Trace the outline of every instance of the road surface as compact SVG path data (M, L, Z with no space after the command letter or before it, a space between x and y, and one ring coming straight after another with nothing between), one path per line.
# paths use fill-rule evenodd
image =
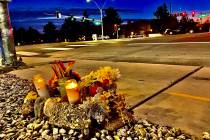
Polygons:
M29 46L19 47L17 49L19 55L28 57L33 56L48 58L50 57L55 59L58 58L63 58L70 57L75 59L88 60L106 61L117 62L131 62L140 63L163 64L188 65L199 66L210 66L210 33L202 33L200 34L194 34L178 35L161 37L144 39L124 40L116 40L100 41L96 42L92 41L88 42L70 43L44 44L46 45L34 45L34 47Z

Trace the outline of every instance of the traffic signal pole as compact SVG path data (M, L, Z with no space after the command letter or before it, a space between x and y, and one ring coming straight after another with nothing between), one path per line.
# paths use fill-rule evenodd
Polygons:
M17 62L17 60L15 48L14 42L13 29L11 25L11 23L9 13L8 6L8 2L10 2L10 0L0 0L0 26L2 41L2 46L3 44L2 50L4 55L1 57L5 57L2 59L5 60L1 63L6 66L16 66Z

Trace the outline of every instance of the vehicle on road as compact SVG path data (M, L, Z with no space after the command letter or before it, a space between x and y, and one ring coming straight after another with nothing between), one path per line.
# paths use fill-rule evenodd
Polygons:
M105 36L103 36L103 39L106 40L110 39L111 38L107 35ZM102 37L100 34L98 37L98 40L102 40Z
M166 29L164 33L166 35L170 35L181 34L190 33L194 33L195 31L195 29L191 29L185 30L181 28L176 28L178 29Z
M181 26L175 29L166 29L164 33L166 35L172 35L179 34L192 33L190 34L200 32L202 31L202 28L200 27L195 26L186 28Z

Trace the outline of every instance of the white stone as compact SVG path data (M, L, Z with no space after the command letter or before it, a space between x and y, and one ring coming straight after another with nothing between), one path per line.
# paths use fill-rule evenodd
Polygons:
M57 135L58 133L58 128L53 128L53 135Z
M59 133L63 135L64 134L66 133L66 130L62 128L62 129L59 130Z

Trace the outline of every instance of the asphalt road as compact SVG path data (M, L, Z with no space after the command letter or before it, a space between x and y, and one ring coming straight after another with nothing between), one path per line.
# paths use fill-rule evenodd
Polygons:
M164 64L198 66L210 66L210 33L203 33L199 34L186 34L182 35L166 36L154 38L140 39L122 39L118 40L96 41L83 42L69 43L59 43L39 45L19 47L17 47L17 52L20 56L35 57L56 58L60 58L59 59L68 57L76 59L87 60L107 61L116 62L127 62L159 64Z

